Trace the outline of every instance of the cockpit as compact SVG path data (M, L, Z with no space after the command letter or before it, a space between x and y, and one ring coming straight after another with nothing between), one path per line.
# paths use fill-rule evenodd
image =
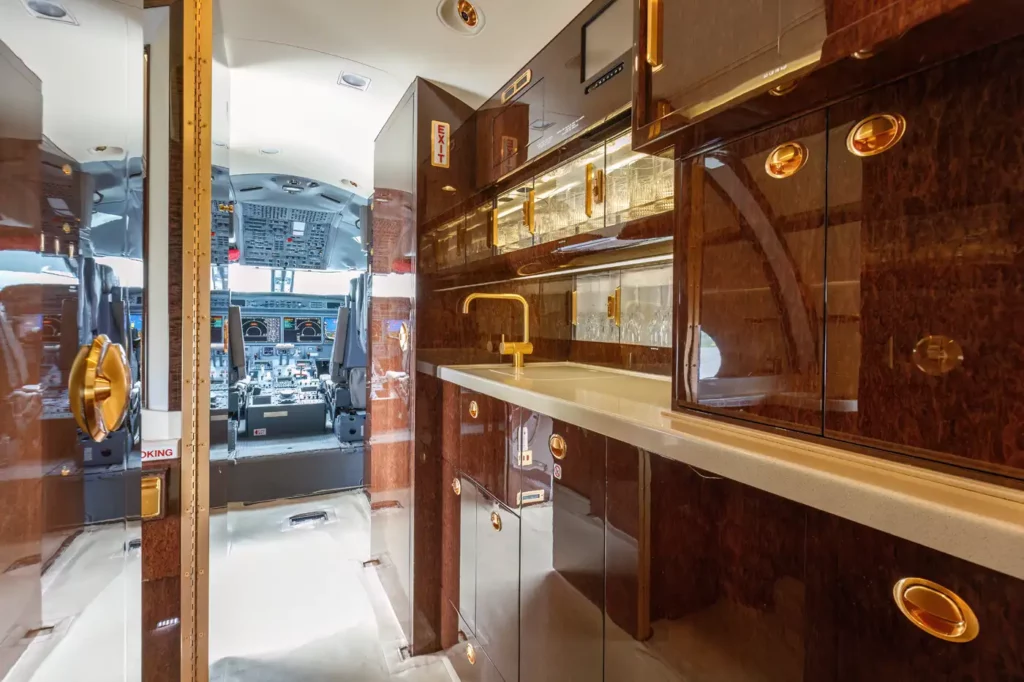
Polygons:
M366 217L366 200L344 189L301 177L251 174L233 177L225 168L215 168L211 260L210 381L211 504L234 502L250 503L362 486L367 392L367 327L366 256L362 249L362 225Z

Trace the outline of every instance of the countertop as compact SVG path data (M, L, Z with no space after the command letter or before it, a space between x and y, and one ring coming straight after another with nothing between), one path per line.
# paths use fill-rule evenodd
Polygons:
M571 363L535 363L517 372L509 365L431 365L420 368L441 379L636 446L652 452L1019 578L1024 580L1024 492L935 471L688 414L671 413L671 381L666 378Z

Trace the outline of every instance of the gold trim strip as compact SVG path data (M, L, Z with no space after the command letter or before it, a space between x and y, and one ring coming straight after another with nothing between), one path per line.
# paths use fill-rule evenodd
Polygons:
M183 100L182 104L183 156L183 219L182 364L181 552L181 680L208 682L209 536L209 328L211 160L212 3L207 0L183 2Z
M647 45L646 58L649 65L653 68L663 67L662 44L662 0L647 0L647 34L646 39Z

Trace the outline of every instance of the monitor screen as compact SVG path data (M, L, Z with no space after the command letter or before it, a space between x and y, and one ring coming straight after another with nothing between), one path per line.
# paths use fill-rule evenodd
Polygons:
M140 314L129 314L130 328L139 332L140 333L142 332L143 324L143 316Z
M335 339L337 328L337 318L324 318L324 330L326 339L332 341Z
M586 81L598 75L607 67L614 66L614 62L625 52L631 48L633 40L632 30L633 16L632 4L624 0L616 0L583 27L584 56L583 63L583 80Z
M211 344L223 344L224 340L224 317L220 315L212 315L211 319L210 338Z
M282 334L284 343L320 343L322 339L322 327L320 318L306 318L284 317L283 322Z
M246 343L265 343L271 341L270 334L270 326L266 318L242 317L242 335Z

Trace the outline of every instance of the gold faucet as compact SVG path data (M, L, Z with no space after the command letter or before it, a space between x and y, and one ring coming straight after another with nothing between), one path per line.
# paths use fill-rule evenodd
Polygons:
M524 367L524 356L533 353L533 346L530 342L529 327L529 305L525 298L517 294L501 294L471 293L464 300L462 306L462 314L468 314L470 304L473 300L480 299L509 300L521 303L523 307L523 340L519 342L506 342L503 334L499 350L500 355L511 355L516 369Z

